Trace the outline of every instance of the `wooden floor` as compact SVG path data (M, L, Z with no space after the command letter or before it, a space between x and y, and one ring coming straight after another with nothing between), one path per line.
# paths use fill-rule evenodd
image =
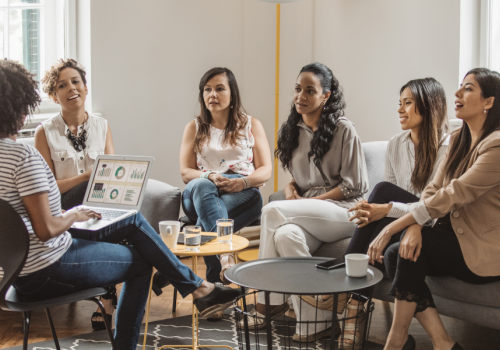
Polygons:
M454 340L458 341L466 350L500 350L500 331L482 327L459 320L443 317L444 324ZM94 304L89 302L79 302L51 309L56 329L60 338L91 332L90 316L95 310ZM151 306L150 321L155 321L175 317L190 315L191 311L191 298L178 298L176 314L172 314L172 305L173 289L171 286L164 289L164 293L159 297L153 296ZM0 349L8 348L14 346L22 345L21 322L21 314L2 311L0 309ZM392 319L392 303L376 301L375 309L370 328L370 340L380 344L384 344ZM32 320L30 328L30 343L34 343L52 339L50 329L44 312L39 311L32 314ZM414 336L417 342L417 350L433 349L431 342L422 327L414 320L409 332ZM203 260L199 258L199 274L204 278L205 270ZM190 265L190 260L183 260L186 264Z

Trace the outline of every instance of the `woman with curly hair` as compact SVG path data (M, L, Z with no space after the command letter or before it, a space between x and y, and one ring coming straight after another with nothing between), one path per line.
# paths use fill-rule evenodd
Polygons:
M303 66L296 80L294 99L288 120L282 125L275 154L281 160L283 168L289 170L293 178L291 182L284 187L285 200L272 202L263 208L261 220L261 239L259 258L309 256L324 242L334 242L351 236L355 228L355 224L349 221L348 209L355 205L368 189L368 181L364 156L359 138L352 123L344 117L345 104L339 83L329 68L319 62ZM293 337L294 341L304 342L322 338L329 333L322 324L318 324L310 331L305 327L297 327L297 332ZM331 312L316 309L302 302L301 311L296 313L303 321L314 318L317 310L318 318L331 319ZM287 311L289 305L282 295L271 295L272 317L278 317ZM264 295L259 295L257 306L253 312L259 314L264 314ZM250 316L248 320L253 327L262 328L266 326L263 319L255 318L258 324L254 325L254 319ZM299 299L292 297L294 309L299 311Z
M61 113L45 121L36 129L34 138L35 146L42 155L55 176L61 195L61 205L63 210L67 210L82 204L88 183L96 157L102 154L114 154L113 141L110 128L106 120L100 117L85 112L85 103L88 92L85 69L74 59L61 59L48 70L42 80L44 90L54 102L61 106ZM116 302L116 290L111 286L109 294L102 298L107 311L107 317L111 318ZM92 317L92 329L97 330L106 329L101 314L98 309Z
M172 253L140 213L105 228L108 242L96 242L72 237L68 229L76 222L82 222L94 218L99 219L100 215L88 209L72 209L65 212L61 210L60 192L52 171L40 153L34 147L16 142L16 136L27 115L32 113L41 101L37 92L38 84L23 66L13 61L1 60L0 65L0 165L0 198L10 204L23 220L29 235L29 249L26 264L12 284L20 294L30 297L50 298L85 289L112 285L124 282L118 307L114 337L116 349L131 350L137 348L140 328L148 295L148 288L153 266L163 272L184 297L191 294L201 316L209 316L228 306L241 293L237 290L209 283L197 276ZM126 238L131 245L114 244ZM0 279L4 276L0 267Z
M233 219L235 232L248 225L259 218L262 207L262 198L258 188L270 179L272 169L269 145L262 125L259 120L248 115L243 108L236 79L232 71L226 68L213 68L205 73L199 82L199 101L201 108L199 116L185 127L180 154L180 167L183 180L187 185L182 194L183 209L188 218L207 232L216 232L216 220L226 218ZM221 263L216 256L204 257L207 268L207 280L213 282L226 281L223 276L224 271L235 263L232 254L221 255Z
M54 174L62 196L62 208L66 210L82 204L87 186L96 157L102 154L114 154L113 140L108 122L102 118L85 112L85 103L88 92L85 69L74 59L61 59L48 70L42 80L44 90L54 102L61 106L61 113L43 122L35 131L35 146L43 156Z

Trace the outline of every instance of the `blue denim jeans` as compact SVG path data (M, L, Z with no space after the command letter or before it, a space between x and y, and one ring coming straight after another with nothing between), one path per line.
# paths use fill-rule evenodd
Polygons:
M177 259L165 245L159 236L140 213L97 231L71 230L72 232L79 231L79 235L87 239L73 238L73 243L65 254L56 262L48 267L27 276L16 279L14 285L19 292L27 296L34 295L38 297L53 297L88 288L112 286L124 282L118 304L116 318L115 339L118 349L136 349L143 314L149 291L149 285L153 265L166 276L182 295L186 296L198 288L203 281ZM111 244L127 240L131 245Z
M220 192L213 182L207 179L198 178L190 181L186 187L182 194L182 204L184 212L190 220L194 222L206 232L216 232L216 219L229 218L234 220L234 232L238 231L260 218L263 201L260 192L257 188L249 188L243 191L235 193L224 193ZM221 282L220 278L221 264L216 256L206 256L204 258L207 268L206 277L208 282ZM227 178L240 178L244 176L237 174L222 174Z

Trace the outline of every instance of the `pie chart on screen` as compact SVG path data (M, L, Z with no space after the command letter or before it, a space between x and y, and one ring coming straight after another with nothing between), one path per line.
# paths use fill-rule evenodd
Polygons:
M125 172L126 172L123 166L120 166L116 169L115 176L117 179L121 179L125 176Z
M112 199L113 200L117 198L119 193L117 189L113 189L110 194L110 199Z

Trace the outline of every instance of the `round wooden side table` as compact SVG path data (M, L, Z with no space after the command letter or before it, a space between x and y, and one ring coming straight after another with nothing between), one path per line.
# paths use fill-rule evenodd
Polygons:
M192 257L192 269L195 274L198 274L197 263L198 257L203 256L219 255L221 254L235 252L245 249L249 245L249 241L246 238L233 234L231 243L220 243L216 238L218 233L208 232L202 232L202 235L214 236L214 240L210 241L205 244L200 246L199 250L194 251L186 250L184 244L178 244L176 248L170 250L176 255L188 256ZM199 318L197 309L193 302L192 309L192 328L193 340L191 345L167 345L161 346L158 350L165 348L191 348L195 350L199 347L224 347L234 350L232 347L224 345L199 345L199 333L198 326ZM149 313L150 307L153 278L152 277L150 285L149 296L147 304L145 329L144 333L143 350L145 350L147 335Z

